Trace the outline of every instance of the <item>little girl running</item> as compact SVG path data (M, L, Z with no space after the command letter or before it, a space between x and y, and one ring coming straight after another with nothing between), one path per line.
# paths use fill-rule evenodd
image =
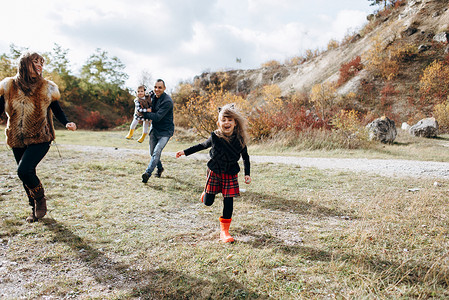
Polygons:
M233 104L227 104L219 110L219 114L217 123L218 129L211 133L211 136L205 141L182 151L176 152L176 159L183 155L187 156L210 147L210 159L207 164L207 179L205 189L201 196L201 200L205 205L210 206L214 203L215 195L221 192L224 198L223 214L219 219L221 227L220 240L225 243L234 241L234 239L229 233L229 229L232 218L233 208L233 198L239 196L238 172L241 171L238 162L242 156L244 166L245 180L245 184L250 184L251 180L250 173L250 162L247 150L247 137L246 122L242 115L236 110Z
M149 95L146 95L146 88L143 84L137 88L137 96L134 100L135 106L134 114L132 123L131 123L129 132L125 139L131 139L138 124L141 120L143 123L143 131L141 137L137 141L140 143L142 143L149 132L149 128L150 120L144 119L143 114L139 111L150 112L151 106L151 96L153 92L152 90Z

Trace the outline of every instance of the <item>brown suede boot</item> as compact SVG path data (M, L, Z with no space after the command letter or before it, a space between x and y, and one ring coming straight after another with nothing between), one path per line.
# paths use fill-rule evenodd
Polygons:
M47 209L46 202L46 198L44 193L44 189L41 183L39 183L39 185L33 189L29 189L32 197L34 201L34 214L37 219L41 219L42 218L46 215Z
M32 207L32 211L28 217L26 218L26 222L31 223L37 222L38 220L37 216L36 218L34 211L35 209L36 208Z
M221 227L220 237L220 240L225 243L232 242L234 242L234 238L229 234L229 229L232 219L224 219L221 217L219 218Z
M26 185L25 184L23 185L28 197L29 203L32 209L32 211L28 217L26 219L27 222L30 223L37 222L38 220L36 216L35 215L35 211L34 213L35 207L34 200L31 195L30 191Z

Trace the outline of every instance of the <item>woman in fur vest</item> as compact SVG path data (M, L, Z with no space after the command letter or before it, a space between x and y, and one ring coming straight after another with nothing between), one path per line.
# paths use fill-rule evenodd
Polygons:
M18 166L17 171L28 197L32 212L27 218L27 222L34 222L45 216L47 211L46 200L43 186L36 174L36 168L38 164L44 157L50 148L50 143L55 139L55 133L53 125L53 114L69 130L76 131L76 124L68 121L58 102L60 95L57 85L51 81L44 79L42 75L44 60L42 56L37 53L26 53L20 59L17 76L7 77L0 82L0 117L5 111L7 116L6 139L7 146L11 147Z

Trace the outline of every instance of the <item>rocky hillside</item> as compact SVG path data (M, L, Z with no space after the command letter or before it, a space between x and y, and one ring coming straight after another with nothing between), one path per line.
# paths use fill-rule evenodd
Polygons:
M380 11L374 15L367 16L368 22L365 27L344 42L334 48L309 59L303 59L300 64L279 65L251 70L234 70L226 72L229 79L228 88L234 92L247 94L265 85L276 84L281 88L283 96L296 92L309 92L313 85L328 82L334 82L338 80L341 66L359 56L363 65L368 65L371 58L368 54L372 48L381 43L380 51L385 51L393 46L397 48L406 47L412 48L413 55L409 55L406 60L400 62L400 68L393 80L384 78L365 69L339 87L337 92L341 95L346 95L351 92L361 94L362 82L372 84L374 101L380 100L381 96L380 92L388 83L394 87L394 97L401 101L396 101L396 111L403 111L408 102L404 99L416 99L419 86L419 81L423 71L434 59L443 59L448 51L447 43L449 36L449 13L447 0L411 0L398 2L395 7L391 7ZM214 77L215 73L203 73L194 79L201 82L201 86L206 86Z

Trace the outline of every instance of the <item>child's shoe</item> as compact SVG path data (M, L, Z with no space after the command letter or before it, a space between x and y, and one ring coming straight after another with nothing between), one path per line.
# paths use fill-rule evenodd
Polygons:
M229 229L232 219L224 219L221 217L219 218L221 227L220 237L220 240L225 243L234 242L234 238L229 234Z
M142 174L142 181L143 183L147 183L151 175L148 173L146 172Z
M129 133L128 134L125 138L127 139L131 139L134 133L135 129L130 129Z
M205 192L202 193L200 198L202 203L204 203Z
M140 143L142 143L145 139L148 134L149 133L142 133L142 135L137 141Z
M160 178L165 169L163 168L159 169L158 167L155 175L155 177Z

